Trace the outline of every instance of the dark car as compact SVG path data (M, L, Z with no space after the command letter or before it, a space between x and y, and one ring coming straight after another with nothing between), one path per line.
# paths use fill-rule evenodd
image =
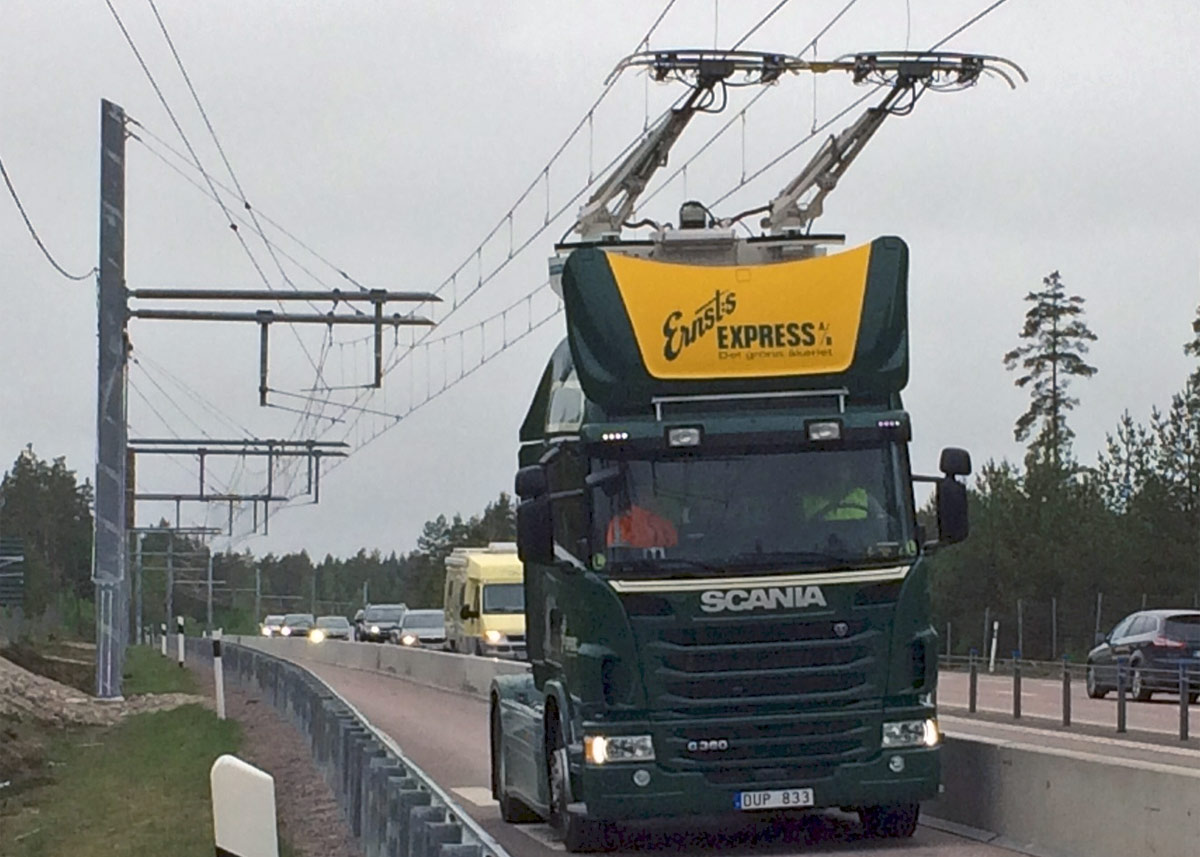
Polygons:
M392 631L399 628L407 610L406 604L379 604L366 607L360 624L356 629L356 639L360 641L379 642L386 642L390 637Z
M1087 656L1087 694L1093 698L1100 698L1117 689L1119 677L1134 699L1148 701L1154 692L1178 692L1180 684L1180 670L1186 670L1189 684L1189 702L1195 703L1200 695L1200 610L1165 610L1161 609L1136 612L1117 624Z
M332 639L349 640L352 630L351 623L343 616L335 615L317 617L315 625L309 636L311 641L320 642L326 639Z
M443 609L414 609L406 612L400 627L392 632L390 641L409 647L442 648L446 641L445 618Z
M314 626L315 622L314 616L310 613L285 614L279 633L283 637L307 637Z

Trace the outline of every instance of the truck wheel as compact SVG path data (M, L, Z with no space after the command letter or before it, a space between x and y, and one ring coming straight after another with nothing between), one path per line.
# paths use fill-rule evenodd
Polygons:
M593 852L611 850L615 847L612 834L612 827L608 823L584 819L570 812L568 806L571 801L568 756L558 725L555 721L551 721L550 733L547 737L547 769L550 803L550 823L561 836L566 851L570 853Z
M866 836L870 838L908 838L914 835L919 816L920 805L916 803L885 806L861 807L858 812Z
M502 729L497 700L493 700L491 715L491 748L492 752L491 767L492 793L498 802L500 814L504 821L510 823L525 823L539 821L540 817L525 803L509 794L505 786L506 780L506 764L502 748Z

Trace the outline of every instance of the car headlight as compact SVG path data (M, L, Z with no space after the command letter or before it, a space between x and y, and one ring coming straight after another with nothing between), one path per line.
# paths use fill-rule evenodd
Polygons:
M493 629L485 632L484 637L489 644L496 645L502 643L505 639L505 634Z
M326 639L326 635L324 631L320 629L313 629L309 635L309 640L315 643L319 643Z
M286 627L281 628L280 633L283 636L290 636L292 631L290 627L284 626Z
M598 735L584 736L585 759L589 764L602 765L609 763L651 761L655 759L652 735L641 735L602 736Z
M915 747L935 747L940 743L941 737L940 731L936 720L931 718L922 720L887 722L883 723L881 747L886 748Z
M261 629L261 633L263 636L270 637L272 633L270 627L264 627Z
M377 625L372 625L370 628L370 633L377 636L380 632L380 627Z
M401 638L401 643L406 646L411 646L415 645L418 641L417 637L411 634L404 634Z

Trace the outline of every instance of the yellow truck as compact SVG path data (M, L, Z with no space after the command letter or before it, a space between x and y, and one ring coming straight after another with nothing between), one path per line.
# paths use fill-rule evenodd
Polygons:
M451 650L471 654L524 660L526 656L523 567L518 557L515 543L491 543L487 547L471 548L455 548L447 558L444 597L445 621L448 645Z

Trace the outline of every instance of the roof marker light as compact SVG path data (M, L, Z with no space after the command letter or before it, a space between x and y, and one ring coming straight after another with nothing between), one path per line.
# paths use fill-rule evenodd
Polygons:
M606 432L601 435L601 440L606 442L621 441L629 440L629 432Z
M837 421L823 421L821 422L812 422L807 425L807 436L810 441L832 441L841 439L841 423Z
M680 427L667 429L667 442L669 447L698 447L702 439L702 430L698 427Z

